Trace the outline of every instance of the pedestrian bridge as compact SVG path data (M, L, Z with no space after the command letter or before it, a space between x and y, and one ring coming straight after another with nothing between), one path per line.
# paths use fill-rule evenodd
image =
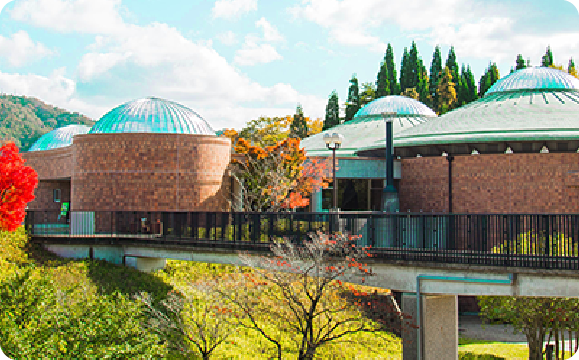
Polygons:
M311 231L340 232L358 235L358 245L372 246L368 264L372 270L373 276L349 280L358 283L403 292L402 309L416 319L419 330L411 330L403 336L414 340L404 347L404 359L458 358L458 295L485 295L571 297L579 297L579 215L541 214L433 214L341 213L196 213L88 212L67 214L29 211L25 224L33 242L42 243L47 249L65 257L103 259L119 264L126 264L145 271L162 268L167 258L182 260L242 265L236 253L243 251L258 254L268 253L272 238L282 238L300 244Z

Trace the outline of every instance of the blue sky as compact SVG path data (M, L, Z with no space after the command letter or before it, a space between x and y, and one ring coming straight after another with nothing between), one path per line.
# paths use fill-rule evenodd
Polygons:
M539 65L547 46L551 46L555 62L566 67L571 56L579 67L579 12L573 3L563 0L296 0L217 0L15 0L0 2L4 6L0 14L0 92L35 97L68 110L81 112L96 120L114 107L127 101L146 96L155 96L179 102L197 111L216 128L242 128L247 121L262 116L282 116L294 113L297 103L301 103L307 117L323 117L328 96L335 88L343 104L347 96L348 82L354 72L361 82L374 82L388 42L394 47L398 76L403 49L415 40L424 62L429 69L435 44L440 44L444 62L451 44L455 47L458 62L471 65L477 81L491 60L497 62L502 77L508 74L519 52L534 65Z

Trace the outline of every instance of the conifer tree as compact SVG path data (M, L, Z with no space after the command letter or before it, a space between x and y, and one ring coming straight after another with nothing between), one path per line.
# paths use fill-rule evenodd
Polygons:
M345 122L352 120L354 116L360 107L359 89L358 80L354 73L351 80L350 79L350 84L346 106L345 117Z
M500 77L500 75L496 63L491 63L485 72L481 77L479 85L479 97L482 98L487 91Z
M548 46L545 54L542 58L542 62L541 66L546 67L553 65L553 56L551 51L550 46Z
M386 63L386 57L381 64L380 69L377 75L376 85L376 89L375 98L378 98L390 95L391 93L390 83L389 76L388 67Z
M458 64L456 60L456 56L453 45L449 51L449 52L445 66L448 67L454 82L456 82L459 78L459 69L460 71Z
M339 114L339 100L337 92L334 90L331 94L329 98L328 103L326 107L326 112L322 130L325 130L335 126L339 125L340 121Z
M515 70L525 69L526 68L525 61L520 53L519 55L518 53L516 60L516 65Z
M304 116L302 106L298 103L296 110L296 112L293 117L293 120L290 126L290 138L298 138L302 139L308 137L308 130L306 118Z
M388 44L385 56L385 61L388 71L390 90L391 95L400 95L400 85L397 80L397 76L396 71L393 50L390 44Z
M422 59L419 56L418 61L418 78L417 91L419 94L419 100L428 105L431 101L431 97L429 93L429 83L428 74L426 68L423 63Z
M573 74L576 70L574 62L572 58L570 58L568 66L568 72L569 74Z
M401 64L400 77L400 91L401 95L403 93L405 89L409 87L409 55L406 47L404 50Z
M360 94L360 108L364 106L375 99L376 99L376 89L373 83L363 83L362 86L362 91Z
M466 84L466 93L465 97L466 103L469 103L473 101L477 100L478 96L477 92L477 88L475 80L475 78L470 67L470 65L468 65L464 74L463 82Z
M452 77L450 69L446 66L443 71L443 76L440 78L439 83L437 90L437 94L439 101L438 115L442 115L456 107L457 102L457 98L455 86L454 82L452 81Z
M407 88L417 88L419 83L420 65L418 50L415 42L413 40L411 48L409 52L408 63L408 82L406 85Z
M438 82L441 76L442 68L442 62L441 58L440 47L437 45L433 54L433 58L431 64L430 70L429 85L429 92L431 99L428 104L431 108L436 109L437 107L437 102L436 91L438 84Z

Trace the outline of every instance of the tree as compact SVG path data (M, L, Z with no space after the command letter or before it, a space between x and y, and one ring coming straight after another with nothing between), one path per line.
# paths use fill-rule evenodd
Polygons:
M488 67L485 72L481 77L479 85L479 97L482 98L487 91L500 77L498 69L495 63L491 63Z
M243 129L239 133L239 137L249 141L250 144L260 147L272 146L283 140L289 136L289 127L293 119L289 115L285 117L261 117L256 120L249 121Z
M449 52L445 66L449 68L450 73L455 84L458 84L459 74L459 66L456 59L456 56L453 45L449 51Z
M389 42L386 50L385 59L385 63L388 70L389 82L390 87L390 91L392 95L400 95L400 84L398 84L394 58L393 50Z
M238 140L239 136L238 132L234 129L224 129L220 136L221 137L226 137L230 139L231 141L232 147L236 147L235 146Z
M443 75L439 81L439 84L437 90L437 94L439 105L438 111L439 115L441 115L455 108L457 102L457 98L455 86L454 82L452 80L452 76L449 68L445 67L443 71Z
M579 339L579 314L576 310L579 306L579 300L573 299L540 298L524 297L502 297L484 296L478 298L481 306L481 315L492 321L498 321L511 323L516 331L521 331L526 335L529 347L529 360L542 359L542 347L545 336L549 331L556 336L556 358L559 359L559 330L576 331L575 337ZM562 233L554 233L547 236L530 231L519 235L513 240L506 240L492 249L492 253L499 254L529 255L572 256L579 254L578 244L571 238Z
M308 137L308 128L306 120L304 116L302 107L298 103L296 110L296 112L293 117L293 120L290 126L290 137L294 138L298 138L302 139Z
M568 73L577 77L577 70L576 70L574 62L572 58L570 58L568 66Z
M463 101L463 105L474 101L478 98L477 89L474 76L469 65L465 70L463 65L461 72L461 87L463 92L462 97Z
M359 301L348 301L346 287L342 282L355 275L364 277L371 276L371 271L363 262L369 255L366 248L355 246L355 238L341 234L330 236L319 233L309 235L312 239L299 246L286 239L271 245L274 257L242 254L241 259L243 263L256 269L252 274L244 274L244 280L227 287L236 291L220 291L222 296L236 305L249 321L247 326L259 332L276 347L277 358L282 358L282 337L294 343L298 351L298 359L313 359L319 347L343 339L346 335L364 332L377 333L382 330L382 326L365 318L360 311L361 305ZM267 326L257 320L265 316L268 320ZM259 292L251 289L256 284L260 288ZM358 290L349 285L350 290L357 294ZM251 290L247 290L245 283L249 283Z
M418 78L417 91L419 95L419 100L424 103L428 104L432 101L429 92L429 81L426 69L421 58L418 58Z
M325 130L340 124L339 111L339 101L337 92L334 90L330 96L326 108L326 113L324 122L322 130Z
M203 289L202 286L182 288L180 293L173 291L169 292L167 299L160 301L166 311L162 311L153 306L150 294L143 292L136 294L134 298L144 304L149 315L148 321L143 324L146 329L166 336L169 340L169 347L183 354L187 354L192 352L189 348L189 343L193 344L204 360L208 360L216 348L225 342L231 334L236 323L235 316L231 309L221 304L212 289ZM164 313L168 311L169 315Z
M377 75L376 86L375 98L380 98L391 94L391 90L389 76L388 67L386 61L386 55L384 60L381 64L380 69Z
M436 95L436 88L437 90L439 80L442 74L442 62L441 58L440 47L437 45L433 54L433 58L431 64L430 70L429 87L429 92L431 100L428 104L431 108L436 109L438 108L438 103Z
M516 65L515 70L525 69L526 68L525 61L520 53L519 55L518 53L516 61Z
M0 146L0 231L15 231L20 226L24 219L26 204L34 199L34 191L38 183L38 176L34 169L24 165L25 161L19 154L19 148L12 142Z
M416 90L415 88L408 88L404 90L404 91L401 95L417 100L419 100L419 94Z
M542 61L541 66L546 67L553 65L553 56L551 51L550 46L548 46L545 54L542 58Z
M352 120L354 116L360 107L359 89L358 80L355 73L350 81L350 84L346 106L345 122Z
M377 98L376 93L376 88L375 88L373 83L363 83L362 86L362 91L360 95L360 108Z
M287 138L276 145L264 148L250 145L245 139L240 138L235 149L237 153L246 155L242 161L235 159L232 162L234 174L242 183L243 189L242 200L245 211L279 211L283 209L290 209L307 206L309 202L308 196L314 191L328 186L329 173L328 168L329 159L320 160L312 159L306 159L305 150L300 147L300 138Z
M410 79L409 70L410 72L409 66L410 68L409 61L409 56L407 48L404 48L404 50L401 63L400 78L400 83L399 87L400 89L400 93L403 93L405 89L409 88Z

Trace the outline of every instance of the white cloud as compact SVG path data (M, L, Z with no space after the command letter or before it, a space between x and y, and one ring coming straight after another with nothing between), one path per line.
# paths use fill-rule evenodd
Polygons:
M261 28L263 31L264 35L263 40L267 42L273 42L282 41L285 39L284 38L273 25L271 25L263 16L262 18L261 18L255 23L256 27Z
M125 62L130 57L130 53L118 54L120 53L87 53L82 57L77 70L80 81L88 81L106 72L115 66Z
M271 44L257 44L250 41L246 41L241 49L237 50L234 57L234 63L244 66L250 66L258 64L268 63L277 60L281 60L282 57Z
M9 3L13 0L0 0L0 12L2 12L3 8Z
M212 10L213 16L214 18L218 18L231 19L252 11L257 11L257 0L217 0Z
M36 26L54 30L59 32L68 33L74 32L79 33L91 33L108 34L121 31L123 30L123 21L119 13L121 0L69 0L19 0L15 4L10 14L14 20L26 22Z
M40 43L32 41L27 32L22 30L13 34L9 37L4 37L0 35L0 56L6 58L11 65L16 66L20 66L32 61L38 60L46 56L54 54L53 52Z
M217 35L217 39L223 44L229 46L233 45L237 43L236 34L230 30L224 33L221 33Z

